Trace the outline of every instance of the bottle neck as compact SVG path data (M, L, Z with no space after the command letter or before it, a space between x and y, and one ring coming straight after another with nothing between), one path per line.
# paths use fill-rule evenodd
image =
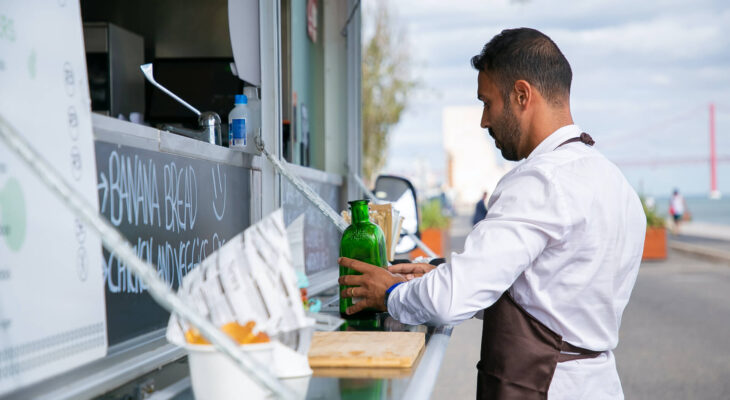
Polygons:
M369 211L367 202L358 202L351 205L351 210L352 220L353 224L358 223L365 222L369 221Z

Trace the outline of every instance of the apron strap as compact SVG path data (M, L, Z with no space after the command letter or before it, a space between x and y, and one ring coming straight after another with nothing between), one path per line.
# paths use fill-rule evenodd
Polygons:
M558 362L563 362L581 359L594 358L601 354L603 352L589 350L578 347L562 340L560 347L561 352L558 357ZM566 144L574 142L581 142L589 146L593 146L596 143L588 133L582 132L579 137L575 137L567 140L555 148L556 149Z
M509 292L508 290L505 293L507 299L511 305L520 311L520 315L529 319L546 331L553 335L559 341L556 346L556 350L560 352L557 359L557 362L562 362L582 359L595 358L604 352L601 351L596 351L583 348L574 345L563 340L561 336L553 331L536 318L527 312L524 307L517 303ZM586 136L591 137L586 134Z
M558 357L558 362L572 361L574 360L583 359L594 358L598 356L604 352L600 351L595 351L582 348L573 345L567 342L563 341L561 342L560 349L561 352Z
M595 142L590 135L584 132L582 133L581 133L579 137L575 137L567 140L559 145L554 149L556 149L566 144L579 141L587 145L592 146L596 143Z

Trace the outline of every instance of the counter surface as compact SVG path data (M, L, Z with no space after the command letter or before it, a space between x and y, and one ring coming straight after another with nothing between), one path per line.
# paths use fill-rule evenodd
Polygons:
M313 375L309 381L306 399L319 400L342 399L420 399L428 399L432 393L452 330L452 326L428 326L422 325L414 326L402 324L385 313L380 313L374 321L347 321L340 330L390 331L399 331L426 332L426 345L412 368L315 368ZM191 387L187 386L185 390L172 397L176 400L194 400ZM334 306L324 308L325 313L336 313Z
M351 321L346 322L342 329L347 330L408 331L421 331L426 333L426 341L424 349L411 368L315 368L308 388L307 399L428 399L433 390L444 353L451 335L452 327L448 326L435 327L422 325L416 326L402 324L385 314L379 314L375 324L369 323L364 324Z

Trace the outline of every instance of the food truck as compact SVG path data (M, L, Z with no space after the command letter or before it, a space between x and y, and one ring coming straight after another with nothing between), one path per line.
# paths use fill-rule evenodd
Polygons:
M153 275L172 292L210 255L234 240L235 236L280 209L285 226L299 220L303 234L300 254L292 254L292 261L305 267L307 297L318 300L321 315L338 315L337 260L342 229L332 220L350 201L366 197L360 179L362 144L360 99L361 7L360 0L211 0L192 2L165 0L11 0L0 3L0 202L0 399L193 399L186 349L167 340L170 304L138 271L126 253L110 245L81 211L88 207L108 225L107 237L119 234L130 244L134 257L155 267ZM405 326L383 315L378 331L422 332L425 341L410 368L315 368L299 395L303 398L429 398L452 330L449 326ZM230 112L241 94L246 94L249 116L246 146L229 148ZM380 198L395 201L406 191L414 200L409 233L418 233L415 192L403 179L382 177ZM406 187L389 196L387 187Z

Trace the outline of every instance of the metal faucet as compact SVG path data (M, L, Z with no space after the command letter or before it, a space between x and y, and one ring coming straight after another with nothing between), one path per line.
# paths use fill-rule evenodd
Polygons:
M168 131L195 139L205 141L212 144L222 145L222 138L221 119L217 113L211 111L201 112L197 109L154 80L153 72L153 63L140 65L141 70L148 81L178 102L198 115L199 130L195 130L173 126L169 124L162 125L162 129Z
M161 129L202 141L206 141L212 144L221 145L222 141L221 132L221 120L217 113L213 112L203 112L199 114L198 123L201 129L195 130L181 127L177 127L169 124L162 125Z

